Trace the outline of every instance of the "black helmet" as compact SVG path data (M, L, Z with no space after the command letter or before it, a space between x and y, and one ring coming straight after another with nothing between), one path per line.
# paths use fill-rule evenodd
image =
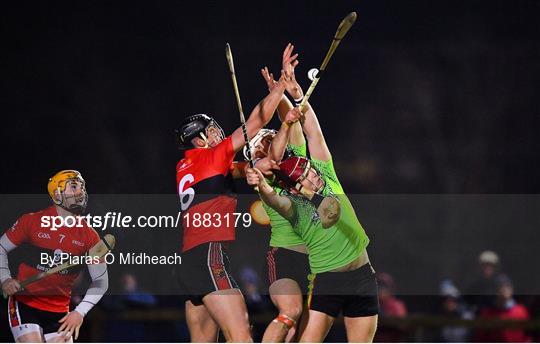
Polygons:
M206 135L206 129L211 125L219 129L223 137L225 137L224 133L222 129L216 121L211 117L205 114L198 114L189 116L183 120L181 124L176 128L175 132L176 132L179 149L188 149L193 148L191 141L194 138L200 136L201 133Z

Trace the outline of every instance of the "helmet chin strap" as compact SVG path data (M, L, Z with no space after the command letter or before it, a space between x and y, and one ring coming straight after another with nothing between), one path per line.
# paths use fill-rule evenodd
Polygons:
M84 212L86 208L85 206L74 204L69 207L66 207L62 204L58 205L65 210L75 215L82 215Z
M324 184L319 188L317 189L315 184L310 180L306 179L303 180L305 180L312 185L312 188L313 192L318 193L320 193L324 188ZM300 181L296 185L296 189L300 192L303 187Z
M312 185L312 188L315 193L319 193L323 191L325 184L324 180L319 176L323 182L324 183L320 186L322 187L317 188L316 184L314 183L309 179L307 179L307 174L309 173L306 173L298 183L297 185L301 185L301 182L305 180ZM300 191L300 189L297 190Z
M53 201L56 205L69 212L75 215L82 215L85 211L88 199L87 195L83 196L85 200L83 204L73 204L70 206L65 206L65 202L67 198L62 191L61 192L59 187L58 191L61 196L61 200L59 202L57 199L53 199ZM77 197L73 196L69 198L75 198Z
M212 121L205 129L205 133L201 132L199 133L201 137L205 140L206 144L205 148L213 147L214 146L210 146L210 142L208 138L209 137L208 132L209 127L212 126L218 131L218 135L220 139L217 143L221 142L225 137L223 130L221 128L216 122ZM214 138L214 143L216 143L216 141Z
M208 139L204 133L202 132L199 133L202 138L203 139L205 143L205 147L202 148L207 148L209 147L209 143Z

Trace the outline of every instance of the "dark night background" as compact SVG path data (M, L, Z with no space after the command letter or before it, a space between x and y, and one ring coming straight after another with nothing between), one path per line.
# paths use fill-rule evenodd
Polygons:
M202 112L215 116L229 134L238 124L238 114L223 52L226 41L232 45L245 114L267 93L258 68L267 65L278 74L282 50L289 41L294 43L302 61L296 72L303 86L308 87L307 70L320 65L338 23L345 14L355 9L360 17L334 57L312 100L317 110L346 189L352 193L537 193L540 188L538 156L539 101L535 90L540 76L539 9L538 1L411 1L267 2L259 3L219 2L79 2L59 1L51 2L20 2L4 5L1 15L3 35L1 61L3 89L1 98L3 158L1 193L43 193L47 178L60 169L75 168L83 171L91 193L169 193L174 184L174 168L177 157L172 130L185 115Z
M531 272L523 267L523 261L538 262L539 198L507 194L537 194L540 190L538 81L540 77L540 1L419 0L367 1L270 1L266 2L108 1L13 2L2 6L0 17L2 40L0 59L2 90L0 98L2 158L0 194L45 194L47 179L60 169L77 169L83 173L90 194L175 194L175 166L180 156L175 146L174 129L184 116L202 112L214 116L229 134L239 125L238 112L224 54L225 42L232 46L245 116L268 92L258 70L265 65L278 75L284 46L291 41L301 55L296 75L305 90L309 84L306 71L321 64L339 21L352 10L358 13L357 22L338 49L311 100L319 118L345 191L363 207L357 210L371 238L372 259L378 269L390 271L406 290L408 279L430 282L433 288L445 274L455 275L462 268L471 272L477 253L484 249L496 249L524 293L540 293L540 277L529 278ZM492 198L455 198L441 202L441 194L494 194ZM245 239L266 246L255 233ZM1 220L4 227L12 224L17 214ZM409 194L432 194L435 199L417 198ZM378 194L402 194L382 201ZM19 204L17 213L32 211ZM445 203L452 209L440 213Z

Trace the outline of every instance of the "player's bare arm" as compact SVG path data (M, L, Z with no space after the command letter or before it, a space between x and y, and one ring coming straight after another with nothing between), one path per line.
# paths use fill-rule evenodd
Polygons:
M285 89L283 84L278 82L278 84L274 90L268 95L254 108L246 122L248 137L252 137L270 121L277 107ZM233 132L232 137L233 148L235 152L239 151L246 144L243 135L242 128L240 127Z
M279 169L279 165L275 161L266 157L255 162L255 165L264 175L268 177L272 175L272 170L276 170ZM233 178L237 179L246 178L245 169L249 163L245 162L234 162L231 172Z
M295 146L302 146L305 144L305 140L300 121L297 121L290 125L290 131L288 137L288 143ZM285 117L288 112L293 109L293 105L285 95L284 95L278 107L278 114L279 118L282 123L285 121Z
M256 161L255 165L265 176L270 177L273 175L272 170L276 170L279 169L279 165L275 161L268 158L264 158ZM233 178L237 179L241 179L246 178L245 169L248 164L247 162L236 162L233 164L233 168L231 172Z
M284 81L287 92L292 96L290 92L294 92L298 84L294 78L294 69L298 64L298 54L291 55L294 47L290 42L285 49L282 56L282 77ZM305 140L300 123L294 125L293 123L289 137L289 143L296 146L302 146L305 144ZM281 122L285 121L285 116L293 106L289 99L284 95L278 107L278 114ZM267 84L269 91L277 84L272 73L269 73L268 68L266 67L261 70L261 73ZM303 97L301 93L299 97Z
M278 106L278 114L283 124L280 129L273 138L269 147L264 154L268 155L254 161L257 167L267 178L272 176L272 170L276 170L280 167L275 163L281 161L288 143L298 146L304 145L305 141L299 120L298 114L289 113L293 106L284 94ZM274 79L273 75L269 72L267 66L260 70L270 92L276 87L277 83ZM264 151L259 150L260 154Z
M297 103L301 101L303 97L303 92L300 86L297 82L295 76L294 71L299 62L297 58L299 54L292 54L294 47L290 42L283 53L282 62L282 67L284 74L284 79L287 93L294 99Z
M248 137L252 137L270 121L282 97L285 90L285 86L281 78L280 79L272 90L252 111L246 122L246 125ZM232 142L234 151L236 152L243 148L245 144L242 128L238 127L232 134Z
M331 159L331 154L327 145L321 128L313 108L310 105L308 109L305 113L305 120L303 125L303 129L307 139L308 143L308 147L310 154L311 158L322 161L327 161Z
M264 175L268 177L272 175L272 170L276 170L280 168L277 164L282 158L286 149L287 143L293 130L293 126L298 125L300 115L299 111L295 111L291 108L284 117L282 125L279 131L272 138L269 148L267 149L268 155L255 159L255 163L257 167ZM258 150L257 153L258 157L265 154L262 150ZM300 126L297 131L303 136Z
M322 161L330 161L331 155L325 140L320 126L312 106L307 102L303 109L304 116L302 126L308 142L308 147L311 157L314 159ZM303 99L304 95L301 87L296 80L294 70L295 67L298 63L298 59L289 64L286 64L285 54L288 49L284 52L283 77L287 93L294 99L299 102ZM288 46L289 50L288 53L291 54L295 46Z
M272 170L276 170L280 168L276 161L268 158L264 158L264 159L259 160L255 165L261 172L264 176L268 177L272 177L273 173Z
M309 173L300 185L294 185L299 188L299 192L314 203L321 218L321 223L324 228L328 228L335 224L339 219L340 213L340 207L339 202L334 198L321 196L313 186L318 183L309 180L317 180L317 177L309 178ZM308 147L311 157L316 160L327 161L331 159L331 156L325 141L323 134L312 107L308 104L303 108L304 122L302 126L308 140ZM297 102L301 102L303 97L303 92L295 77L294 69L298 63L297 59L291 62L288 58L292 53L294 46L288 44L283 56L283 63L282 78L285 82L287 93ZM296 59L297 54L294 55Z
M231 173L232 177L236 179L245 178L245 170L247 163L247 162L238 161L234 161L232 166L231 169Z
M291 202L289 198L282 196L278 195L275 191L266 181L266 180L260 171L256 168L246 168L246 179L248 184L252 186L258 186L260 196L263 201L275 210L282 216L289 221L293 219L294 214L294 210Z
M286 149L287 143L297 146L304 146L305 140L301 126L298 120L299 113L289 113L293 108L292 104L284 94L277 108L280 120L283 124L278 132L274 137L268 151L268 156L260 160L257 164L263 175L268 176L272 174L269 168L275 168L274 163L281 161ZM293 47L289 42L283 53L282 62L282 79L286 81L285 70L293 70L298 63L297 59L298 54L292 55ZM268 68L265 67L260 70L270 92L279 84L274 79L273 74L269 72ZM285 82L285 87L293 87Z
M296 124L298 125L301 114L299 110L295 109L290 109L285 116L284 120L279 130L273 139L269 150L269 154L268 158L272 160L277 162L281 161L285 152L286 148L288 142L293 129L292 126Z

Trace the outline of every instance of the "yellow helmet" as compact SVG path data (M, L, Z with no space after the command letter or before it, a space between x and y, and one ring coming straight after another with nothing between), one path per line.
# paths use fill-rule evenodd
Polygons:
M82 176L79 171L73 170L62 170L54 175L49 179L47 187L49 195L54 203L71 212L78 213L82 213L86 207L87 202L88 198L85 187L85 182ZM73 204L67 208L64 204L66 199L64 195L65 188L68 181L73 180L78 181L82 183L82 191L83 191L81 204Z

